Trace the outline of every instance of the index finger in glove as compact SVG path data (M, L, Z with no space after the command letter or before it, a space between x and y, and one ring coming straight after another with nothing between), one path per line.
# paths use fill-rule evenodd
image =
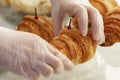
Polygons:
M51 21L53 21L54 31L55 36L59 35L58 34L58 33L62 27L62 25L64 17L65 16L63 11L58 11L53 8L52 15L53 20ZM55 11L56 11L56 12L55 13Z
M87 35L88 27L88 13L86 8L80 4L76 2L72 3L67 4L69 5L65 5L66 10L68 14L73 16L77 16L77 19L80 31L83 36L86 36Z

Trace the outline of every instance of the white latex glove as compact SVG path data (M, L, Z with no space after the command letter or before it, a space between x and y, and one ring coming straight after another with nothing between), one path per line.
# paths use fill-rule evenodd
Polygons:
M71 70L73 66L72 62L63 55L57 50L55 49L45 41L41 38L33 34L29 33L23 32L12 30L7 29L2 27L0 27L0 66L5 68L18 74L26 77L30 79L31 80L35 80L39 77L39 73L43 75L44 76L49 76L55 72L55 73L59 73L63 71L65 67L66 70Z
M105 41L104 30L103 20L101 15L98 10L93 7L89 2L88 0L51 0L52 8L52 12L53 24L55 28L54 31L55 29L55 35L57 35L59 31L62 27L61 28L64 19L66 15L66 14L74 16L77 16L77 18L79 26L80 31L84 37L85 36L87 35L88 27L88 16L92 24L93 37L97 42L99 44L103 43Z

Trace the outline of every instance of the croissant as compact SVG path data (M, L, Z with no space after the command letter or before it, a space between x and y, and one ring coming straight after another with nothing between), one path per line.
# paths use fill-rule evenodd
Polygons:
M91 31L89 31L87 37L84 37L82 36L77 28L75 28L68 30L69 29L65 29L61 30L57 38L54 38L50 43L56 48L69 58L74 64L78 64L83 63L87 61L93 57L95 53L97 45L95 41L92 39L92 35Z
M100 46L111 46L112 45L116 42L120 42L120 22L119 24L120 20L120 7L119 6L113 9L113 10L108 13L107 14L107 15L104 20L104 27L105 25L104 31L105 29L106 42Z
M39 16L38 20L36 20L34 16L28 15L26 16L25 16L19 25L18 24L17 30L29 32L33 33L41 37L47 41L48 41L48 42L52 40L54 36L53 32L52 19L46 16Z
M60 31L59 35L58 36L54 38L53 31L53 27L51 21L52 20L48 17L44 16L39 16L38 20L34 19L34 16L27 15L29 16L25 16L20 24L18 25L17 30L22 31L30 32L38 35L47 41L56 48L69 58L74 64L77 64L82 63L87 61L93 57L95 53L97 44L96 43L92 38L92 34L90 30L88 34L87 37L84 37L82 36L77 28L74 28L69 30L66 28Z
M99 10L103 17L104 16L105 16L107 12L108 12L115 7L119 5L117 4L116 0L89 0L92 5Z
M78 64L83 63L91 59L94 55L96 51L97 45L96 41L93 40L92 35L91 29L88 30L88 33L86 37L83 37L80 33L78 27L74 27L71 29L69 29L65 28L60 31L58 36L56 37L54 37L53 32L53 27L51 21L51 19L45 16L39 16L38 20L34 19L34 16L25 16L22 21L18 26L17 30L22 31L24 31L34 33L38 35L49 42L52 45L60 51L71 60L74 64ZM120 8L117 8L106 15L104 22L105 22L105 30L106 42L101 45L102 46L112 46L114 43L119 42L120 42L120 26L118 22L120 19L119 20L120 13L119 15ZM113 20L113 21L111 20L112 18Z

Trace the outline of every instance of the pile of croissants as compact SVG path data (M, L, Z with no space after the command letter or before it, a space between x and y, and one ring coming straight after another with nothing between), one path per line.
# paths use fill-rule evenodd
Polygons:
M90 28L88 31L88 33L86 37L83 37L80 33L78 29L78 27L74 27L70 29L65 28L60 31L58 36L54 37L53 31L52 20L50 17L44 16L39 16L37 20L33 17L35 16L28 15L26 16L25 16L19 25L18 24L17 30L22 31L28 32L36 34L41 37L47 41L61 52L71 60L74 64L78 64L83 63L91 59L94 55L96 51L97 45L96 41L92 39L92 32ZM104 20L104 30L106 38L106 42L99 46L112 46L114 43L119 42L120 42L120 8L117 4L115 0L90 0L90 1L94 7L98 8L98 9L103 16ZM77 21L74 17L72 23L76 26L78 26Z

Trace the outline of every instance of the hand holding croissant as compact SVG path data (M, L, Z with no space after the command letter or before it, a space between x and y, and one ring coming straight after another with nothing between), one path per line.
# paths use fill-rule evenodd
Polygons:
M77 26L73 28L69 30L70 29L63 29L60 31L58 36L54 38L52 29L53 27L51 23L51 20L47 17L39 16L38 20L36 21L34 18L34 16L25 16L20 24L19 26L18 24L18 30L23 31L31 32L36 34L48 41L48 42L60 51L70 59L74 64L78 64L83 63L87 61L93 57L95 53L97 46L97 44L95 40L93 40L92 35L91 29L88 30L88 33L86 37L83 37L80 33L78 29L77 24L74 24ZM108 13L106 17L104 17L104 31L105 29L106 42L101 45L102 46L112 46L114 43L119 42L120 42L120 24L118 22L120 19L119 15L120 17L119 11L120 13L120 8L118 7L111 11L112 12ZM49 29L48 27L49 24Z

